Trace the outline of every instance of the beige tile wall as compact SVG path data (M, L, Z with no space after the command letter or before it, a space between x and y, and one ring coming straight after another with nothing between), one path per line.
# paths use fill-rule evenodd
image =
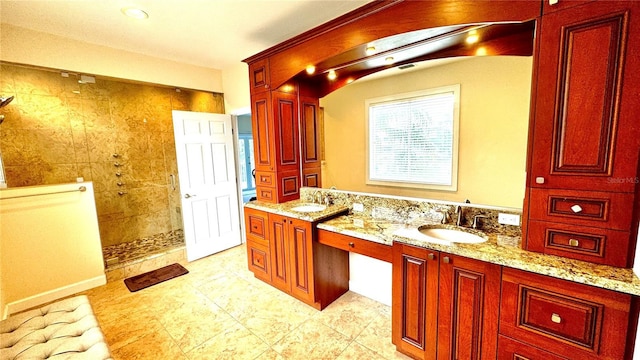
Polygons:
M181 216L176 209L180 205L179 190L172 190L169 174L177 174L177 168L171 110L179 110L224 113L223 94L189 90L177 92L172 88L113 79L96 78L95 84L82 84L78 82L80 76L75 74L64 77L59 72L0 62L0 97L16 96L13 102L0 111L6 117L0 128L0 149L4 162L8 187L74 182L78 176L94 182L99 225L103 247L182 228ZM118 170L122 173L121 178L115 175ZM125 185L117 186L118 179ZM116 161L123 166L115 167ZM119 196L119 191L128 192Z

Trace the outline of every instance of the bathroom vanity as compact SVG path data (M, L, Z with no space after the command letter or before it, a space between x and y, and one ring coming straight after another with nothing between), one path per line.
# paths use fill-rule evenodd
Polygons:
M258 202L246 204L249 213L275 229L257 230L270 238L256 243L256 261L249 253L249 262L258 276L293 294L294 283L279 283L282 271L306 270L309 285L324 270L313 254L306 253L306 268L294 257L303 258L293 249L306 234L306 250L322 252L328 250L339 278L350 251L393 263L392 315L394 343L399 351L418 359L631 359L638 320L640 281L632 270L640 220L639 162L640 158L640 126L637 121L640 60L631 53L640 46L640 1L553 0L508 2L474 1L376 1L292 39L248 58L258 182ZM409 59L405 63L446 57L474 55L460 43L462 32L479 31L470 24L484 24L499 34L496 24L515 24L483 45L493 55L534 55L526 171L527 175L521 228L496 224L498 209L471 206L465 224L473 223L472 215L488 215L482 230L485 242L465 243L421 237L420 226L441 227L442 213L454 214L453 204L416 199L377 200L377 213L354 213L348 192L344 200L322 210L323 218L292 210L314 199L301 185L321 186L317 168L319 111L316 100L356 79L386 68L370 66L365 50L369 43L407 33L430 29L432 37L420 41L447 41L456 44ZM338 79L327 79L325 72L338 68L341 75ZM389 53L418 44L398 42L397 47L388 49ZM308 226L293 220L307 218ZM305 71L312 66L317 74Z
M450 224L442 224L442 211L453 211L457 204L419 199L394 198L322 189L322 193L330 193L338 204L325 207L322 211L300 212L292 209L313 205L313 188L302 188L302 200L273 204L257 201L245 205L249 267L257 277L320 310L348 290L349 251L392 263L393 269L392 300L393 341L399 351L418 359L512 359L518 356L530 359L624 359L627 343L635 334L635 313L640 289L640 281L631 269L619 268L522 250L519 227L497 224L498 213L509 213L510 209L498 209L466 204L465 223L479 213L486 217L481 231L452 225L457 219L453 217ZM426 226L432 228L450 228L481 235L486 240L479 243L458 243L429 238L417 230ZM352 201L356 198L366 204L364 214L353 210ZM409 207L415 210L402 212Z

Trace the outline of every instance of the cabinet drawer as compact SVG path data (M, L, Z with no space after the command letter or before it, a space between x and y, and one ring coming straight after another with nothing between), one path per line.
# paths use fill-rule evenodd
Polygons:
M264 246L249 239L247 239L247 250L248 264L249 270L253 272L256 277L268 282L271 282L270 262L270 258L269 254L268 247Z
M512 269L506 267L503 272L503 281L500 320L500 333L514 339L571 359L623 359L625 352L625 347L632 296L603 289Z
M531 220L528 225L527 250L576 259L591 262L619 267L627 267L629 259L628 253L630 237L630 233L628 232L591 227L577 226L565 224Z
M261 172L257 171L256 174L256 184L259 186L275 187L275 173L269 172Z
M317 241L322 244L329 246L375 258L383 261L390 262L392 261L392 248L391 246L360 239L353 237L325 230L319 229L317 236Z
M258 200L267 202L271 202L271 203L275 202L275 189L271 188L261 187L257 187L256 192L257 201Z
M268 214L261 211L256 210L252 209L245 209L245 222L246 226L247 238L250 238L256 242L261 244L264 246L268 246L268 230L267 226Z
M567 358L558 356L548 352L525 344L507 337L500 335L498 341L498 360L567 360Z
M629 231L631 225L634 194L624 193L594 192L589 191L555 190L535 189L531 189L530 214L531 219L584 225L589 226L605 227L618 230Z

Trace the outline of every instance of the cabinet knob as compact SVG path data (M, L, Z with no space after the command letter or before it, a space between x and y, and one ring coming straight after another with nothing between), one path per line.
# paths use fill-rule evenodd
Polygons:
M435 255L433 253L429 253L427 257L429 261L430 260L434 260L435 259Z
M349 242L348 246L352 248L356 246L355 245L353 242Z
M536 177L535 179L535 183L538 184L544 184L545 182L545 178L543 177Z
M562 320L559 314L553 313L551 317L551 321L555 323L560 324Z
M447 264L449 264L451 261L449 257L448 256L444 256L446 257L443 257L443 262Z
M188 193L184 195L184 198L188 199L189 198L197 196L198 195L193 194L195 195L188 194Z
M569 241L569 245L573 247L578 247L579 245L579 241L575 239L570 239Z
M572 206L571 205L571 209L574 213L578 213L582 211L583 210L580 205L576 204Z

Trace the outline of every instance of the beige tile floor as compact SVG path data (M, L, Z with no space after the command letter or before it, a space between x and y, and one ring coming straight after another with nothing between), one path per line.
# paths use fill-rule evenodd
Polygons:
M85 292L89 297L115 360L150 359L258 359L262 360L273 359L409 359L396 351L391 342L391 309L387 306L352 292L348 292L321 312L316 310L256 279L246 268L246 247L240 246L194 262L183 264L191 273L131 294L121 280Z

